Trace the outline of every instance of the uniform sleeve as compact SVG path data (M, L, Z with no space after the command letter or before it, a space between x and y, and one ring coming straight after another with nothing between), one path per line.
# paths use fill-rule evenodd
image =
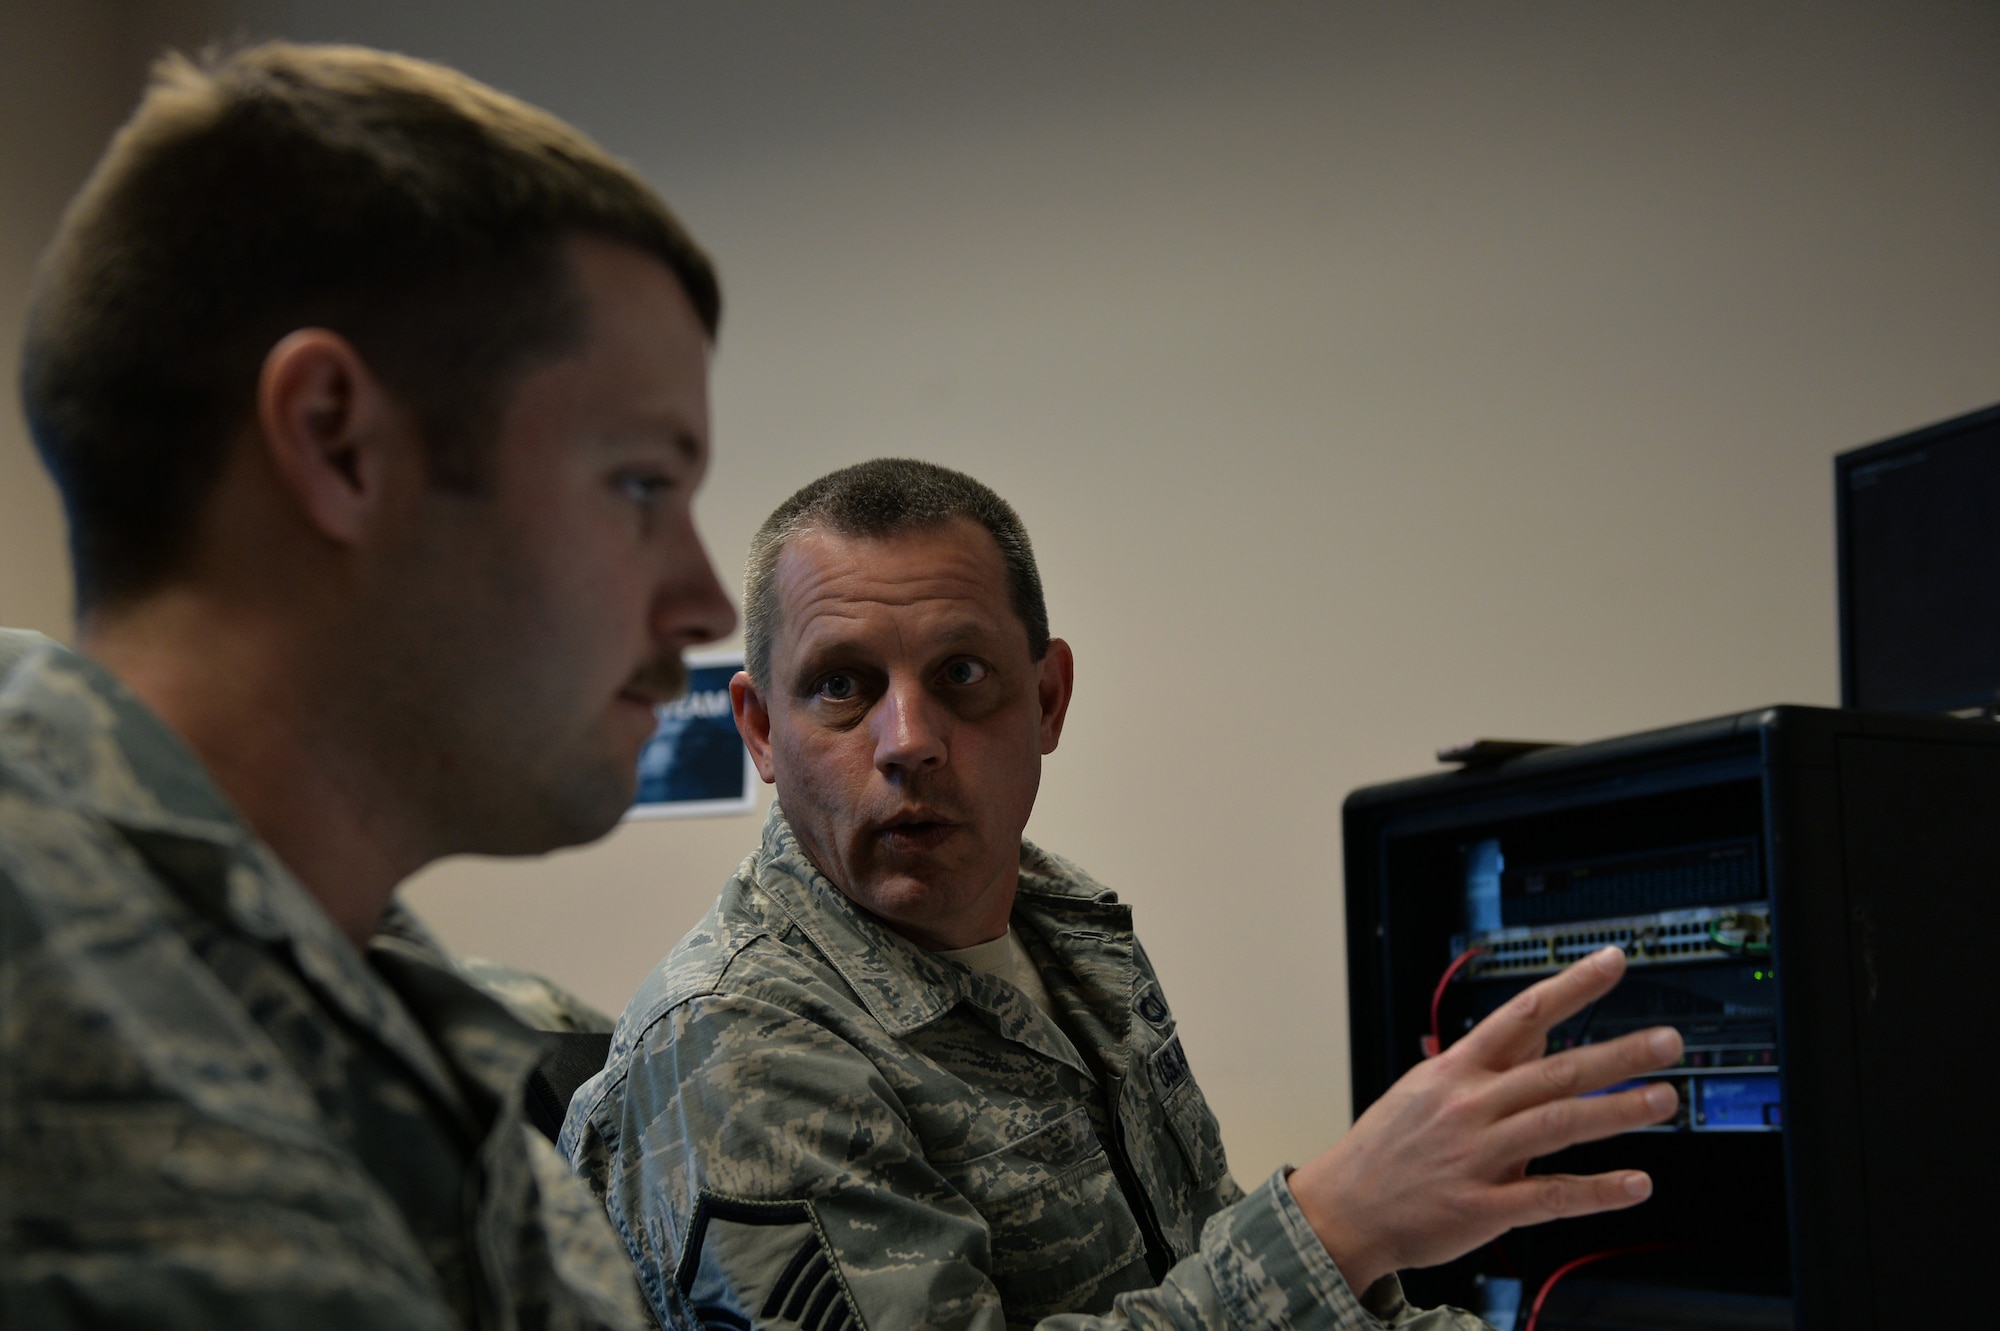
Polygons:
M18 879L0 866L0 1325L26 1328L269 1328L273 1331L441 1331L455 1324L433 1272L423 1263L407 1230L348 1161L292 1135L263 1110L264 1098L283 1092L238 1081L227 1044L191 1036L134 1047L129 1031L189 1029L175 1015L192 1004L185 987L164 984L138 998L110 984L86 958L92 949L112 948L138 969L172 950L174 939L123 928L114 911L49 927ZM158 1070L177 1069L185 1085L204 1087L206 1101L162 1085Z
M682 1002L644 1033L608 1120L573 1144L580 1168L604 1180L607 1208L636 1260L642 1289L669 1327L1001 1331L1010 1321L993 1278L995 1231L941 1168L926 1160L883 1071L832 1032L780 1006L743 997L710 995ZM1206 1222L1198 1251L1178 1263L1159 1287L1121 1294L1101 1316L1056 1311L1039 1322L1048 1331L1136 1328L1303 1328L1348 1331L1392 1325L1428 1331L1481 1325L1463 1314L1410 1312L1392 1278L1372 1292L1368 1309L1349 1292L1279 1176ZM1123 1206L1090 1207L1088 1225L1047 1217L1050 1268L1119 1265L1128 1240L1105 1221Z

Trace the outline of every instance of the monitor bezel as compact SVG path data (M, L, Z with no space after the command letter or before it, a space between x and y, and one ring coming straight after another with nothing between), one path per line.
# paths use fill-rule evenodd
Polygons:
M1862 703L1856 696L1856 668L1853 571L1849 476L1857 468L1876 464L1904 452L1934 447L1961 434L2000 426L2000 403L1840 453L1834 459L1837 538L1839 642L1841 707L1850 708L1869 706L1876 710L1912 711L1916 709ZM1993 690L1947 704L1935 710L1947 713L1990 707L1996 702ZM2000 667L1996 668L1995 686L2000 688Z

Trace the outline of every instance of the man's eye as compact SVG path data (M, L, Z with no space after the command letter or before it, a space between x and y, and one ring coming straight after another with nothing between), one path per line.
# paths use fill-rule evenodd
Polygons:
M983 681L991 671L983 662L966 658L959 658L947 664L942 674L948 683L958 686L969 686Z
M671 480L664 475L649 472L622 473L613 482L621 495L641 508L650 509L672 486Z
M828 676L821 680L816 690L817 696L825 700L837 702L850 700L856 695L856 685L853 677L842 673L837 673Z

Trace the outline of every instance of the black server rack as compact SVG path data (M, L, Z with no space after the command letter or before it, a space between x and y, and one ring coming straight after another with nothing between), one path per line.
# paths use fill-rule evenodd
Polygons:
M1988 722L1784 706L1359 789L1344 804L1354 1102L1357 1114L1420 1059L1433 1030L1444 1045L1529 982L1609 941L1625 947L1631 964L1619 990L1553 1032L1552 1046L1592 1041L1663 1021L1681 1028L1689 1052L1670 1076L1683 1094L1675 1123L1573 1148L1534 1166L1554 1173L1642 1167L1655 1177L1654 1198L1633 1210L1524 1229L1442 1268L1404 1273L1415 1300L1475 1306L1495 1281L1528 1291L1577 1258L1616 1252L1552 1288L1537 1329L1796 1327L1838 1331L1909 1326L1958 1297L1978 1298L1999 1230L2000 1154L1992 1086L2000 1052L1990 987L2000 933L2000 726Z

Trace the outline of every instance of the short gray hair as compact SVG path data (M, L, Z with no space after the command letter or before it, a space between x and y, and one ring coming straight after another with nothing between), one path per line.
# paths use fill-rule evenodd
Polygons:
M877 538L936 528L961 517L977 523L993 536L1003 560L1012 607L1026 631L1032 660L1045 658L1049 641L1048 617L1039 573L1028 536L1015 510L988 486L965 474L929 462L885 457L843 468L809 483L777 507L753 538L746 567L744 608L746 670L761 689L768 687L771 646L780 615L775 572L783 550L793 537L808 530L824 530L844 536Z

